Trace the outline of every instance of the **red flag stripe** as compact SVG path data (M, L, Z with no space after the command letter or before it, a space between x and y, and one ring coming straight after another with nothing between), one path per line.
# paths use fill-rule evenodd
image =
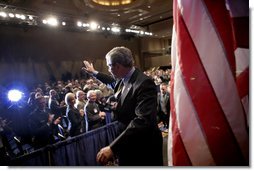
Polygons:
M248 130L249 124L249 95L245 95L247 96L242 97L241 102L242 100L242 104L244 108L246 119L246 127Z
M203 1L195 1L191 4L188 3L191 1L182 1L181 7L179 8L183 9L183 17L189 32L197 50L208 77L211 83L225 115L229 123L240 146L246 160L248 159L248 149L246 145L248 138L246 131L242 125L244 122L244 115L240 100L237 91L235 84L234 77L229 66L228 61L226 55L230 56L229 53L224 53L224 44L227 39L224 34L223 38L219 37L221 34L216 33L218 29L212 29L219 24L214 25L214 21L219 20L210 17L206 12L211 11L211 10L206 11L206 7ZM224 12L220 16L220 18L227 18L227 13L223 17ZM212 2L220 4L221 1L216 1ZM212 4L212 5L217 7L217 4ZM212 9L209 7L210 3L208 3L208 8ZM221 4L218 8L221 8ZM209 39L209 42L205 41ZM213 15L210 16L215 17ZM227 40L231 40L230 38Z
M233 18L232 23L233 23L235 39L235 47L249 48L249 17L236 17L238 18Z

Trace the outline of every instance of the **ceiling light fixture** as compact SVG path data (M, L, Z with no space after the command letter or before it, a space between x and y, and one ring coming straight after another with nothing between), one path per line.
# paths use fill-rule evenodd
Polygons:
M99 4L99 5L108 6L114 6L127 5L137 0L92 0L93 2Z
M10 23L10 25L22 24L22 26L35 26L53 26L55 27L60 25L61 28L61 26L66 28L67 29L73 30L79 28L78 31L89 31L104 32L108 32L114 34L119 34L135 36L152 36L153 34L142 27L133 25L129 26L122 26L116 23L100 23L92 22L88 23L87 21L74 21L74 18L59 16L52 17L48 18L46 18L42 15L37 13L34 11L25 10L20 8L20 9L16 7L9 7L1 8L1 3L0 5L0 24L3 23ZM131 1L134 2L140 2L141 0L139 1ZM118 12L119 16L121 15ZM72 26L75 25L76 23L76 26Z

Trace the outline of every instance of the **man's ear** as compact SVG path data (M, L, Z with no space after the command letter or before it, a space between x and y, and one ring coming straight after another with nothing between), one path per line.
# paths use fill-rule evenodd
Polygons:
M121 64L117 63L114 65L114 67L119 68L122 66Z

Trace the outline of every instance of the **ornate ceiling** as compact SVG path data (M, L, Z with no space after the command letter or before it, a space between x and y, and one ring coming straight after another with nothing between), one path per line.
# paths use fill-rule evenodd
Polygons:
M16 8L20 8L31 11L37 15L54 15L63 17L67 18L89 20L94 20L98 22L109 23L111 24L114 23L125 26L131 26L133 25L142 27L148 30L158 37L167 37L167 38L171 36L172 20L172 0L0 0L1 8L9 7Z

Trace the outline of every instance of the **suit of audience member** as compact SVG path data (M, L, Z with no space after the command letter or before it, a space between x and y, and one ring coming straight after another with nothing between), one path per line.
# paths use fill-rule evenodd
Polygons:
M37 95L35 101L36 99L36 104L37 108L30 114L29 119L29 124L30 132L32 136L32 140L35 147L35 148L39 148L44 146L48 144L54 143L55 141L54 135L57 135L58 129L57 125L60 123L60 117L54 120L54 118L53 120L54 115L50 114L48 109L46 107L46 102L44 97L40 95Z
M27 111L29 115L33 110L35 110L36 106L36 102L35 97L36 93L35 92L31 92L29 95L29 97L27 103Z
M112 85L114 89L117 100L115 107L114 114L119 122L119 126L122 132L116 139L107 146L100 150L97 155L97 161L102 164L105 165L112 159L114 155L118 157L119 165L136 166L134 165L145 166L151 165L154 166L163 165L162 150L162 136L156 121L157 105L157 90L153 80L144 74L138 69L134 67L134 62L131 51L127 48L123 47L114 48L106 54L106 61L109 71L114 76L112 77L95 70L92 64L87 61L84 61L86 71L90 73L102 82L108 85ZM122 85L124 85L125 89L121 89ZM121 94L119 90L124 90Z
M85 106L84 110L87 118L88 126L88 130L90 130L103 126L104 122L103 122L105 118L106 114L105 112L100 111L98 104L96 103L97 95L96 97L96 92L94 90L90 90L87 92L87 96L88 100Z
M80 109L84 110L84 107L86 103L85 98L86 94L81 90L78 90L76 93L76 100L74 105L78 110L82 110Z
M65 97L65 102L67 105L67 107L66 114L71 124L70 132L70 136L75 136L85 132L85 128L84 116L84 112L80 112L77 108L74 107L75 101L75 95L72 93L67 93Z
M48 105L51 113L55 114L55 118L62 116L62 110L60 104L57 99L57 92L53 89L52 88L49 92L49 96Z
M96 102L100 110L100 111L104 111L105 113L106 101L106 100L102 93L102 91L98 89L97 89L95 90L94 90L96 94Z
M162 122L163 122L164 128L167 128L168 130L169 123L170 107L170 98L169 94L167 90L167 86L168 87L166 83L161 83L160 86L160 93L158 95L158 114L159 120L157 121Z
M95 90L94 90L96 94L97 97L96 102L100 110L101 111L106 113L105 120L104 118L103 123L104 125L108 123L112 122L113 118L113 115L110 103L107 103L107 98L105 97L104 96L101 90L97 89Z

